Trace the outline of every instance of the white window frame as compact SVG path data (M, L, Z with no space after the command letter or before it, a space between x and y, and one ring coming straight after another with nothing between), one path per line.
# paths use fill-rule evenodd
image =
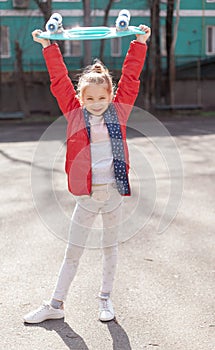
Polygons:
M0 26L0 30L2 31L4 27L6 31L6 36L5 33L1 32L0 34L1 38L1 42L2 44L4 39L5 40L6 40L7 53L4 53L3 50L3 45L1 45L0 52L0 57L3 58L10 58L11 54L10 43L10 30L9 26L2 26L4 25ZM3 37L3 40L2 39Z
M207 3L215 3L215 0L206 0Z
M67 57L81 57L82 53L82 45L80 40L78 41L74 40L74 41L65 40L67 41L64 41L64 55L62 56ZM78 46L79 46L80 52L79 50L78 54L72 52L71 48L74 44Z
M122 51L122 41L120 37L116 38L111 39L111 57L121 57ZM119 48L118 52L115 52L113 51L114 47L114 41L118 41Z
M206 29L206 54L209 55L215 55L215 25L210 25L212 26L207 26ZM209 47L208 43L209 37L208 38L209 30L210 29L212 28L212 40L211 47L212 45L212 50L213 51L209 52Z

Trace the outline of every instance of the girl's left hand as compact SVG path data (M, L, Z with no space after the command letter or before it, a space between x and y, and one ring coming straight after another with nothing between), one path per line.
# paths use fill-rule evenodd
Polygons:
M150 36L151 34L151 28L145 25L140 25L139 27L143 32L144 30L145 34L136 34L137 39L136 39L137 41L142 43L146 43L146 42Z

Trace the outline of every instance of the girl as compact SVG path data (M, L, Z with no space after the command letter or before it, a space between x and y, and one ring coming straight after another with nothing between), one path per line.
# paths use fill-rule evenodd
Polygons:
M139 26L145 33L136 35L136 40L132 41L123 65L121 78L115 95L113 98L113 87L111 78L107 69L98 61L86 68L78 83L78 94L76 94L57 44L50 44L49 40L37 38L41 30L35 30L32 34L33 40L43 45L43 53L51 80L51 90L68 122L67 137L66 169L69 191L76 196L77 202L71 221L69 240L54 292L49 302L24 316L24 321L28 323L38 323L48 319L59 319L64 317L64 305L70 285L74 277L89 234L89 230L98 214L102 214L103 226L102 244L103 250L103 275L99 298L99 320L108 321L115 317L110 295L112 290L117 260L117 238L120 221L122 196L130 196L130 190L128 176L129 169L128 152L126 141L126 122L139 91L139 76L143 67L147 49L146 42L151 33L150 28L144 25Z

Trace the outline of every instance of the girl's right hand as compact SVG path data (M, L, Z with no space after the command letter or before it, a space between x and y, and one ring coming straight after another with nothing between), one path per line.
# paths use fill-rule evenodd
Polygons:
M38 29L37 29L32 32L32 36L34 41L40 43L43 47L43 48L47 47L51 44L50 41L51 40L46 39L38 38L38 35L42 33L42 31Z

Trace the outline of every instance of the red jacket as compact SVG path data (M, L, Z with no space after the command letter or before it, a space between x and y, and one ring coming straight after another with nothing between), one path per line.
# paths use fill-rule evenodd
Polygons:
M69 191L75 195L88 195L91 193L92 181L90 143L80 103L72 83L68 76L68 72L63 60L61 53L57 44L53 44L42 50L45 59L51 82L51 88L52 94L56 97L59 106L62 112L65 116L68 122L67 135L67 149L65 169L68 177L68 185ZM133 105L138 94L140 81L139 77L143 67L148 46L137 41L132 41L129 49L124 61L121 78L119 82L117 91L113 101L115 105L121 127L127 168L128 173L129 167L128 150L126 142L126 124Z

